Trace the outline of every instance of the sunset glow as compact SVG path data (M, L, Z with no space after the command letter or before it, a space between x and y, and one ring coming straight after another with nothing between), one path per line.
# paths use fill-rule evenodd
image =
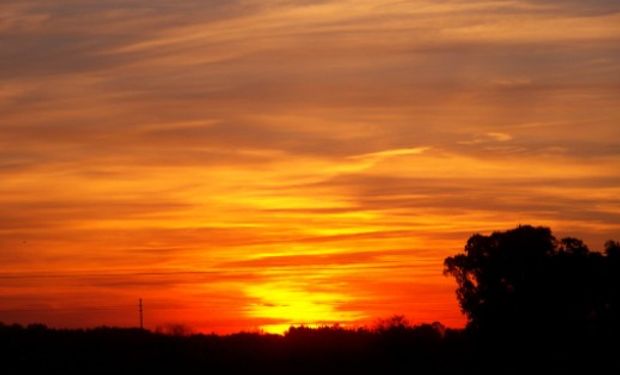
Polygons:
M37 322L64 328L104 325L136 326L138 298L144 298L146 327L183 323L196 331L225 333L242 330L282 332L291 324L361 326L395 314L405 314L412 323L437 321L458 328L466 322L456 302L454 280L442 275L444 258L461 250L468 235L527 224L551 226L559 236L570 232L598 249L607 239L620 237L620 5L617 1L467 0L439 1L340 0L310 1L243 0L167 1L30 0L1 2L0 13L0 322Z

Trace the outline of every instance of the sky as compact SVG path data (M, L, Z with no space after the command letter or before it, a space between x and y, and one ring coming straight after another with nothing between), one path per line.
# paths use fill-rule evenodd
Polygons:
M41 322L55 327L134 326L138 324L137 298L144 298L146 328L183 324L195 331L224 333L245 330L281 332L291 324L324 324L367 325L395 314L405 314L412 323L439 321L456 328L466 323L455 298L455 281L443 275L443 258L461 252L468 236L527 224L550 226L558 236L582 237L593 249L601 249L606 239L620 239L620 3L616 0L322 0L186 0L4 0L0 5L0 322Z

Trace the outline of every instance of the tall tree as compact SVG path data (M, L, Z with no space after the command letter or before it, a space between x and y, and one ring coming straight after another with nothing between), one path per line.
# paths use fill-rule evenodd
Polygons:
M457 297L463 312L467 315L470 329L482 335L497 338L510 338L530 334L560 338L569 334L575 337L607 331L618 318L618 263L614 254L620 255L617 242L608 242L606 255L600 252L592 252L580 239L572 238L556 239L548 227L520 226L511 230L493 233L488 236L477 234L468 239L463 253L445 259L445 273L454 276L458 284Z

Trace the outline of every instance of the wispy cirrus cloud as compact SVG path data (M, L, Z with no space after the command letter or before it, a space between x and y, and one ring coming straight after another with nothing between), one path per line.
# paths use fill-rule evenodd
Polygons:
M551 225L561 233L583 236L595 247L620 233L618 192L620 119L620 15L617 1L460 1L183 1L61 1L4 1L0 11L0 275L19 277L1 287L0 320L42 320L58 324L96 324L75 317L100 301L121 301L130 307L138 294L157 306L174 306L175 312L161 310L153 319L164 323L171 315L206 330L252 329L263 324L285 325L293 321L282 316L281 298L312 301L317 321L347 320L352 322L399 312L421 321L439 318L456 325L462 323L449 281L441 276L441 259L458 250L469 234L526 223ZM18 312L39 296L44 311ZM117 312L111 322L132 325ZM45 277L55 275L56 290Z

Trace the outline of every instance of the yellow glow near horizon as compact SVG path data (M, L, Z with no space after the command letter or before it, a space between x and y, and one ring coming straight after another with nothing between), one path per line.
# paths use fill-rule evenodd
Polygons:
M465 324L454 295L455 281L442 275L442 259L461 250L469 235L527 224L551 226L558 236L580 236L595 250L607 239L620 239L620 93L620 7L608 1L361 0L300 2L274 0L175 2L160 0L86 2L27 0L1 3L0 107L0 322L41 322L57 326L134 325L135 299L147 300L149 326L180 322L202 331L228 332L259 329L280 333L292 324L317 325L334 322L356 325L397 314L406 314L411 322L440 320L451 327Z
M336 305L349 301L352 297L342 293L330 292L309 291L293 282L282 282L278 283L270 283L259 285L250 285L244 289L249 298L258 300L258 302L252 305L248 312L251 317L271 319L277 321L283 321L287 323L265 324L260 327L268 333L283 333L291 326L313 326L332 323L358 321L366 317L359 312L339 311Z

